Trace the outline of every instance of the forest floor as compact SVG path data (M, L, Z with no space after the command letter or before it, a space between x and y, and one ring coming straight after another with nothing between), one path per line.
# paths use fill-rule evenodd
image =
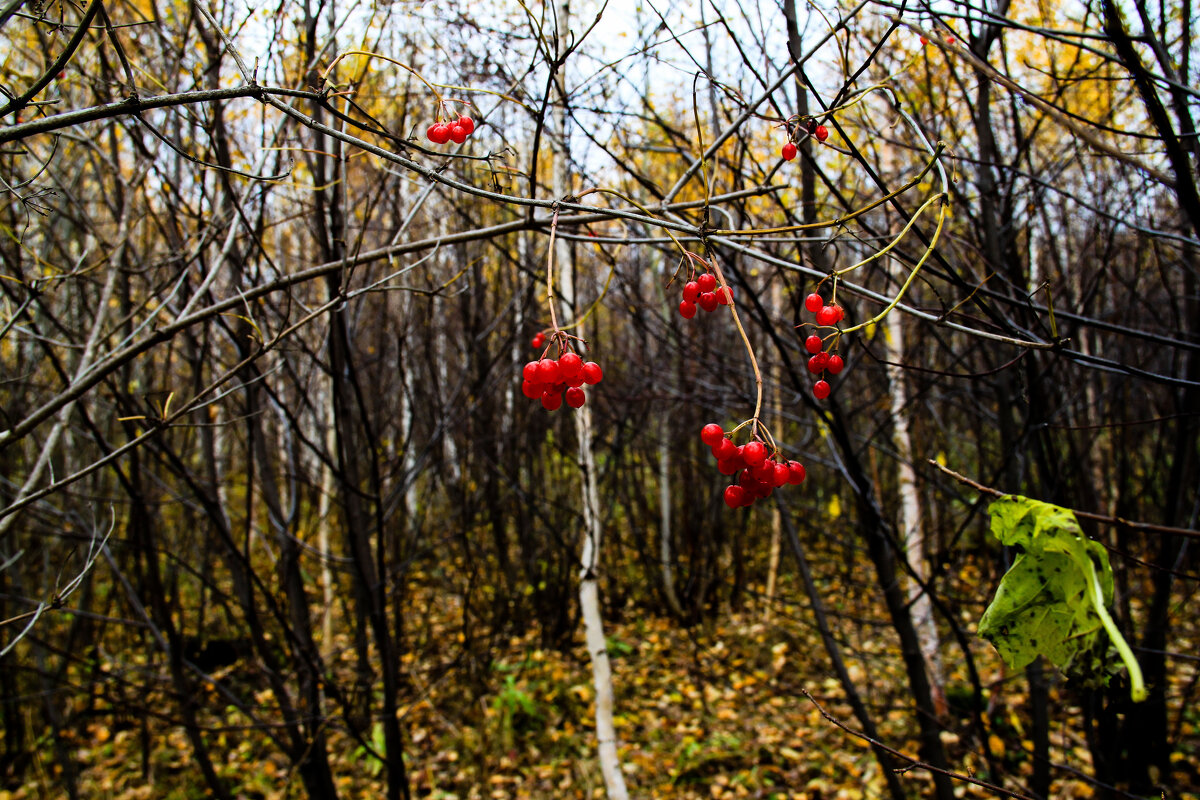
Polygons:
M686 628L665 617L627 611L608 623L616 696L615 711L621 758L633 798L791 798L855 800L888 796L880 766L865 741L846 730L859 728L804 604L775 603L768 618L761 603L721 614L712 622ZM463 662L452 604L434 603L446 613L422 651L404 656L408 701L398 710L407 743L405 758L414 797L443 799L604 798L593 732L591 673L580 630L568 649L542 649L532 634L489 644L492 661L473 670ZM206 798L183 727L153 720L118 726L98 719L68 742L79 767L82 798ZM985 780L997 780L1016 790L1033 769L1024 677L1009 680L989 644L970 637L986 698L977 706L995 731L985 742L972 735L964 658L948 658L948 729L942 734L955 772ZM847 654L847 669L889 748L917 757L917 730L890 625L834 607L838 637ZM304 797L303 785L269 734L237 711L212 695L200 704L218 770L239 800ZM342 798L383 797L382 765L365 744L382 750L382 726L376 723L352 738L340 724L327 728L332 769ZM1069 773L1090 774L1090 753L1080 732L1081 711L1068 705L1070 694L1059 681L1052 686L1051 758L1068 769L1058 771L1051 796L1059 800L1094 796L1088 782ZM22 789L0 792L0 800L61 796L62 765L48 755ZM1185 750L1176 757L1193 761L1200 750L1200 714L1180 713ZM899 774L911 797L931 796L930 774L918 767ZM962 797L997 797L997 792L958 781L955 792ZM272 705L269 688L248 688L257 705ZM838 602L863 608L854 591L846 591ZM236 687L237 666L219 673L222 680ZM1176 673L1195 685L1195 663ZM1195 787L1174 796L1178 800L1198 800ZM780 597L801 596L784 583ZM341 661L350 673L350 652Z

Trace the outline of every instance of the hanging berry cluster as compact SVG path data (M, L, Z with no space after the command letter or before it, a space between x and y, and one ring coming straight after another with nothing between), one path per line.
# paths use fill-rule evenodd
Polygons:
M711 272L709 263L703 257L691 252L686 252L683 261L688 265L688 279L683 287L681 301L678 308L680 315L687 319L695 317L698 308L710 313L716 310L718 305L730 305L733 300L731 288L718 286L717 277ZM697 275L695 270L698 263L704 270Z
M709 446L722 474L733 475L740 472L736 483L727 487L724 493L724 502L731 508L748 507L758 500L769 497L774 489L787 485L797 485L805 481L806 473L804 466L795 460L785 461L778 457L778 453L771 453L765 443L757 438L743 445L735 445L720 426L710 422L701 429L701 441Z
M815 138L820 142L825 142L830 134L827 127L818 123L814 118L808 118L801 123L794 117L785 123L788 134L788 140L781 149L781 155L784 160L791 161L796 157L798 150L796 143L802 134L806 134Z
M819 293L813 292L805 298L805 309L816 316L817 329L834 328L834 332L824 338L817 334L810 334L805 341L805 349L811 354L807 365L810 372L819 378L813 385L813 395L820 400L827 399L831 390L830 384L822 376L826 371L833 375L840 373L844 366L844 360L836 351L840 338L840 330L835 326L844 319L844 311L842 307L832 302L827 305ZM833 338L833 344L826 350L825 338Z
M474 121L468 115L460 115L457 120L450 122L436 122L427 128L427 137L433 144L443 144L449 141L461 144L475 131Z
M572 408L580 408L585 404L586 398L582 385L596 385L603 379L603 371L597 363L590 361L584 362L578 354L569 351L564 353L557 359L544 358L528 362L523 368L522 393L530 399L539 399L543 407L549 411L557 410L564 402Z

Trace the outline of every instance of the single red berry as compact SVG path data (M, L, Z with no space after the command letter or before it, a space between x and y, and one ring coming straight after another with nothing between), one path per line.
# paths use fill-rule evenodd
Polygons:
M562 379L568 381L580 374L583 364L582 359L576 353L569 352L561 356L558 361L560 373Z
M816 314L817 325L825 327L834 325L837 320L837 312L835 306L823 306Z
M729 287L718 287L716 294L718 303L722 305L732 305L732 289Z
M542 359L539 363L537 370L537 374L538 382L545 384L553 384L557 382L559 378L559 368L556 361L549 359Z
M771 483L776 489L787 484L790 476L790 469L786 463L775 462L773 470L774 474Z
M584 377L581 369L578 373L565 382L567 386L576 387L583 385L584 381Z
M525 381L536 382L538 381L539 370L537 361L532 361L523 366L522 376Z
M738 454L738 448L730 439L722 437L721 439L711 446L713 456L719 461L727 461L732 459Z
M818 380L813 387L813 394L818 400L822 400L828 397L830 393L830 385L824 380Z
M541 397L544 390L542 384L526 380L522 384L522 391L525 396L530 399L537 399Z
M793 460L788 462L788 468L789 472L788 483L791 485L797 485L803 482L806 477L806 471L803 465Z
M428 128L427 132L427 136L430 141L436 144L444 144L450 139L450 127L444 123L435 123Z
M449 127L449 138L456 143L460 144L464 142L467 136L466 131L457 122Z
M548 390L541 395L541 403L544 408L549 411L553 411L559 408L562 403L562 396L560 391Z
M837 374L841 372L844 366L844 359L839 355L834 354L829 356L826 368L831 374Z
M701 308L707 312L711 312L715 310L718 304L718 301L715 293L711 292L703 292L699 298L698 303Z
M804 303L806 310L812 313L817 313L824 305L824 301L820 294L816 293L811 293L806 298Z
M769 483L773 481L774 475L774 466L775 462L770 459L764 459L761 463L753 467L749 470L753 478L761 483Z
M755 467L762 463L767 457L767 449L765 445L758 441L751 441L744 446L742 452L743 457L749 467Z
M954 44L956 41L956 37L952 35L948 35L945 39L946 43L949 44Z
M462 128L466 135L469 135L473 133L475 129L475 125L472 119L469 116L461 115L457 121L457 125Z
M533 349L537 349L542 348L545 344L546 338L544 334L538 331L531 339L531 345Z
M920 36L920 43L923 47L924 46L928 44L928 38L922 35L923 36Z
M572 408L578 409L585 404L586 399L584 391L578 387L569 387L565 393L566 403Z
M828 129L823 125L818 125L813 135L818 139L819 142L825 142L829 135Z
M720 425L713 423L709 423L703 426L700 436L702 442L711 448L717 445L720 441L724 440L724 432Z
M742 487L735 485L731 485L726 488L724 492L724 501L727 506L731 508L738 508L742 506L746 498L746 494Z
M795 144L789 141L782 146L781 154L783 159L789 161L794 159L797 154L797 148Z
M827 368L829 357L827 353L819 352L810 357L807 364L809 371L815 374L819 374Z
M697 310L696 304L685 299L680 302L679 307L679 313L686 319L691 319L695 317Z
M720 473L724 475L731 475L741 468L740 464L734 459L725 459L723 460L719 460L717 465Z
M805 348L811 355L820 352L823 343L821 337L814 334L807 337L805 341Z
M590 385L598 384L603 379L603 374L601 366L594 362L590 361L583 364L582 371L584 382Z
M704 273L697 277L697 283L701 293L709 292L713 292L717 285L717 281L714 275L710 273Z
M699 284L695 281L689 281L684 286L682 294L682 299L687 302L695 304L701 292Z

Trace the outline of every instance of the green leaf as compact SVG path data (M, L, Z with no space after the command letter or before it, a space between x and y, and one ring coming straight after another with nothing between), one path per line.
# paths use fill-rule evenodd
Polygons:
M992 534L1003 544L1022 548L980 621L978 634L991 642L1011 669L1022 669L1041 654L1066 673L1092 684L1106 684L1109 671L1106 667L1109 640L1115 646L1129 673L1133 701L1144 700L1146 693L1140 667L1107 610L1112 598L1113 580L1107 553L1100 544L1085 538L1071 510L1012 494L990 504Z

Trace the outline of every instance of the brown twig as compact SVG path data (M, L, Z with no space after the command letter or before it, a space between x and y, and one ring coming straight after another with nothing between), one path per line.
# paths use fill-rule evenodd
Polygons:
M1068 509L1076 516L1105 524L1120 525L1137 530L1195 538L1200 538L1200 531L1193 529L1181 528L1129 520L1119 517L1099 514L1072 509ZM997 489L983 485L939 463L935 460L929 458L928 463L963 484L971 487L982 493L997 497L1003 497L1009 494Z
M920 769L944 775L952 779L972 784L1020 800L1034 800L1030 796L963 774L940 768L898 751L863 733L850 728L827 712L805 688L800 691L809 699L825 719L840 729L908 763L903 767L898 768L894 771L901 774L914 769Z

